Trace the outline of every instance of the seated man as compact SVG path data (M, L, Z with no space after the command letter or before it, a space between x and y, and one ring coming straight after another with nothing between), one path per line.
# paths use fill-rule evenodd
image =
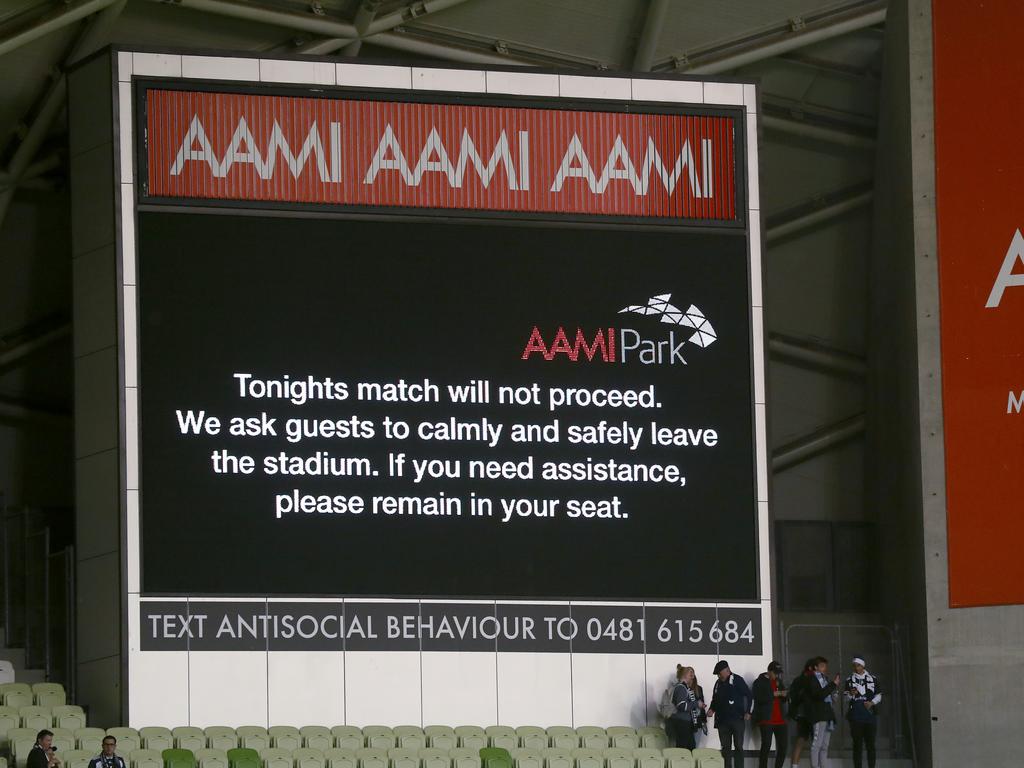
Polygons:
M61 762L56 755L56 748L52 746L53 734L50 730L43 729L37 733L36 742L30 752L26 761L26 768L59 768Z
M90 761L89 768L126 768L125 762L121 757L116 754L116 747L117 741L115 737L108 734L102 739L102 750L100 755Z

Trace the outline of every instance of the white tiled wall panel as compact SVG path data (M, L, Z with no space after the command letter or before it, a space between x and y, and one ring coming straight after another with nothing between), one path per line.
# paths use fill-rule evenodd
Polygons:
M306 724L338 725L344 723L345 663L343 652L320 652L271 651L267 655L267 676L269 725L287 724L299 727Z
M422 652L422 659L422 716L424 725L434 723L487 726L497 723L497 692L496 653ZM459 695L452 695L455 690Z
M345 655L345 693L346 722L357 725L378 724L418 724L422 722L420 653L415 651L374 652L362 651L347 651Z
M572 724L572 668L569 654L533 654L504 652L497 654L497 685L498 723L508 725L536 724L543 727Z

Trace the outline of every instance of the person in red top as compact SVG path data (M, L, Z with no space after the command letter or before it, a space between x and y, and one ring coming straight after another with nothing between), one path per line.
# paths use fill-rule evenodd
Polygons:
M768 667L767 672L760 675L755 681L752 687L753 705L753 720L758 724L761 735L761 743L759 755L759 768L767 768L768 757L774 736L776 753L775 768L782 768L786 758L788 741L785 714L785 705L787 693L782 680L783 666L774 660Z

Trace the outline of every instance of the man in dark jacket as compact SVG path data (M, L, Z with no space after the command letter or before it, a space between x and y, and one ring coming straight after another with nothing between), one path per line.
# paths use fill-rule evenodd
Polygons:
M753 706L753 720L758 725L761 736L761 743L759 755L759 768L767 768L768 757L774 737L776 751L775 768L782 768L786 758L788 740L785 716L785 700L787 693L782 683L783 666L778 662L774 661L768 665L767 672L761 674L752 684Z
M787 700L789 717L796 723L797 733L794 745L792 760L792 766L799 766L803 748L810 743L812 736L812 726L805 716L804 707L804 698L808 682L814 676L815 658L811 658L806 661L802 672L791 683Z
M103 738L101 746L102 750L100 755L92 759L89 764L88 768L126 768L124 760L116 754L116 747L117 741L115 737L108 734Z
M742 677L732 674L727 661L721 659L714 668L716 679L709 714L715 718L715 726L719 731L724 768L743 768L743 744L746 722L751 717L752 697L749 687Z
M814 677L809 679L805 693L804 707L807 719L812 725L811 760L811 768L825 768L831 735L834 728L835 716L832 702L841 678L837 673L830 681L827 676L828 670L828 660L823 657L816 657Z
M26 768L50 768L51 765L59 765L55 752L52 746L53 735L52 731L44 729L38 732L36 742L30 751L26 761Z

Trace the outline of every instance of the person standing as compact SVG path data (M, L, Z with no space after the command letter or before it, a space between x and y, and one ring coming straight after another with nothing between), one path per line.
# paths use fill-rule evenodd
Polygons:
M673 692L673 703L676 707L676 712L673 718L676 741L675 746L692 750L696 748L696 734L701 725L702 717L706 708L702 691L697 683L696 675L693 667L680 667L678 672L680 683Z
M831 735L835 725L835 716L832 702L840 682L840 677L837 673L830 681L827 676L828 670L828 660L820 656L815 659L814 677L809 679L805 693L805 710L808 721L812 724L811 761L812 768L825 768Z
M101 745L101 754L90 761L88 768L126 768L125 762L121 757L116 754L116 747L117 741L115 737L107 734L103 739Z
M853 747L854 768L862 768L863 753L866 747L868 768L876 768L876 758L877 708L883 698L877 678L867 671L863 657L856 657L852 660L853 673L845 682L845 693L848 699L847 718L850 724Z
M56 749L52 744L54 732L44 729L38 732L36 740L26 760L26 768L59 768L62 764L56 754Z
M803 748L810 743L812 736L812 725L806 716L805 697L808 683L814 676L815 659L811 658L806 661L802 672L791 683L787 700L789 717L795 722L797 729L792 758L792 766L799 766Z
M782 768L787 755L788 735L785 714L785 703L787 692L783 685L781 677L783 670L781 663L774 661L767 666L767 672L761 674L752 684L752 694L754 703L753 720L759 727L761 738L759 757L759 768L767 768L770 749L774 738L776 753L775 768Z
M711 705L708 713L715 718L715 726L719 733L722 754L725 768L743 768L743 745L746 723L751 717L752 698L749 687L742 677L731 673L728 662L721 659L714 667L714 672L718 679L715 682Z

